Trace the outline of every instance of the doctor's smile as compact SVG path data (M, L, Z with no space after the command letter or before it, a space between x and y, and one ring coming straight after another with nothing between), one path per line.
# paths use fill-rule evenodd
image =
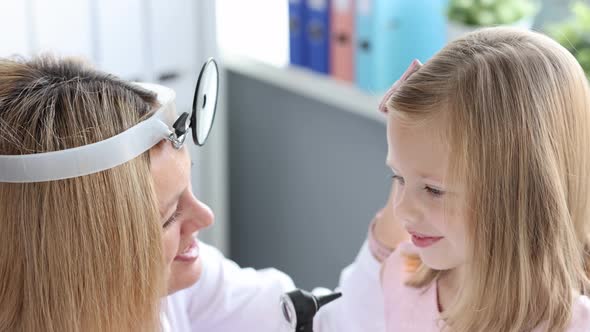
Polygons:
M200 252L197 238L195 235L189 245L185 247L185 249L174 258L175 261L184 262L188 262L188 263L196 261L199 257L199 252Z

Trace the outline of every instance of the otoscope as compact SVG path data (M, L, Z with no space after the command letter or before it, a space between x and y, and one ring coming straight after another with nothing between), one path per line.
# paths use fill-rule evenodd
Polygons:
M342 296L342 293L337 292L323 296L316 296L311 293L304 290L297 289L282 295L280 303L284 317L290 325L290 332L313 332L313 319L318 310L323 306Z

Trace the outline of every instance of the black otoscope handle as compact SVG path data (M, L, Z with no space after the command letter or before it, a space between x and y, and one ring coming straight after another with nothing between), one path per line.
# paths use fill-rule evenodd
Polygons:
M311 322L307 322L305 325L299 326L296 330L296 332L313 332L313 321L309 321Z
M295 325L294 332L313 332L313 319L315 315L321 307L333 301L342 296L339 292L317 297L311 293L303 290L298 289L284 294L283 311L288 322Z

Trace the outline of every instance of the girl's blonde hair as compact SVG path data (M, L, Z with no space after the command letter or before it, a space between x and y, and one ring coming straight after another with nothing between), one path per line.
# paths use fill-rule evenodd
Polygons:
M527 331L542 325L549 331L564 331L571 317L575 292L587 293L589 289L588 270L590 259L589 215L590 185L590 89L583 70L570 53L553 40L539 33L507 28L489 28L477 31L449 44L408 79L390 99L387 106L392 115L409 122L423 121L437 114L444 116L446 125L445 132L450 151L449 182L460 180L467 188L465 206L470 207L466 218L470 243L469 257L466 267L467 274L455 303L441 315L448 328L454 332L493 331ZM431 270L422 264L407 282L410 286L420 287L431 285L442 271Z
M159 214L149 166L149 156L146 151L142 156L115 168L91 175L65 180L23 184L0 183L0 331L154 331L159 329L159 301L165 293ZM16 155L55 151L97 142L118 134L142 120L158 105L153 94L109 75L100 73L73 59L61 59L45 56L28 61L20 59L0 59L0 155Z

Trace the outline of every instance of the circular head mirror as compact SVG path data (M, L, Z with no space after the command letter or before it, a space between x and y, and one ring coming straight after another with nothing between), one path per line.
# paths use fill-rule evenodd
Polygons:
M195 144L202 146L205 142L209 134L214 121L216 110L218 96L219 76L218 68L215 60L209 58L206 62L200 72L194 95L190 125L192 128L192 134Z

